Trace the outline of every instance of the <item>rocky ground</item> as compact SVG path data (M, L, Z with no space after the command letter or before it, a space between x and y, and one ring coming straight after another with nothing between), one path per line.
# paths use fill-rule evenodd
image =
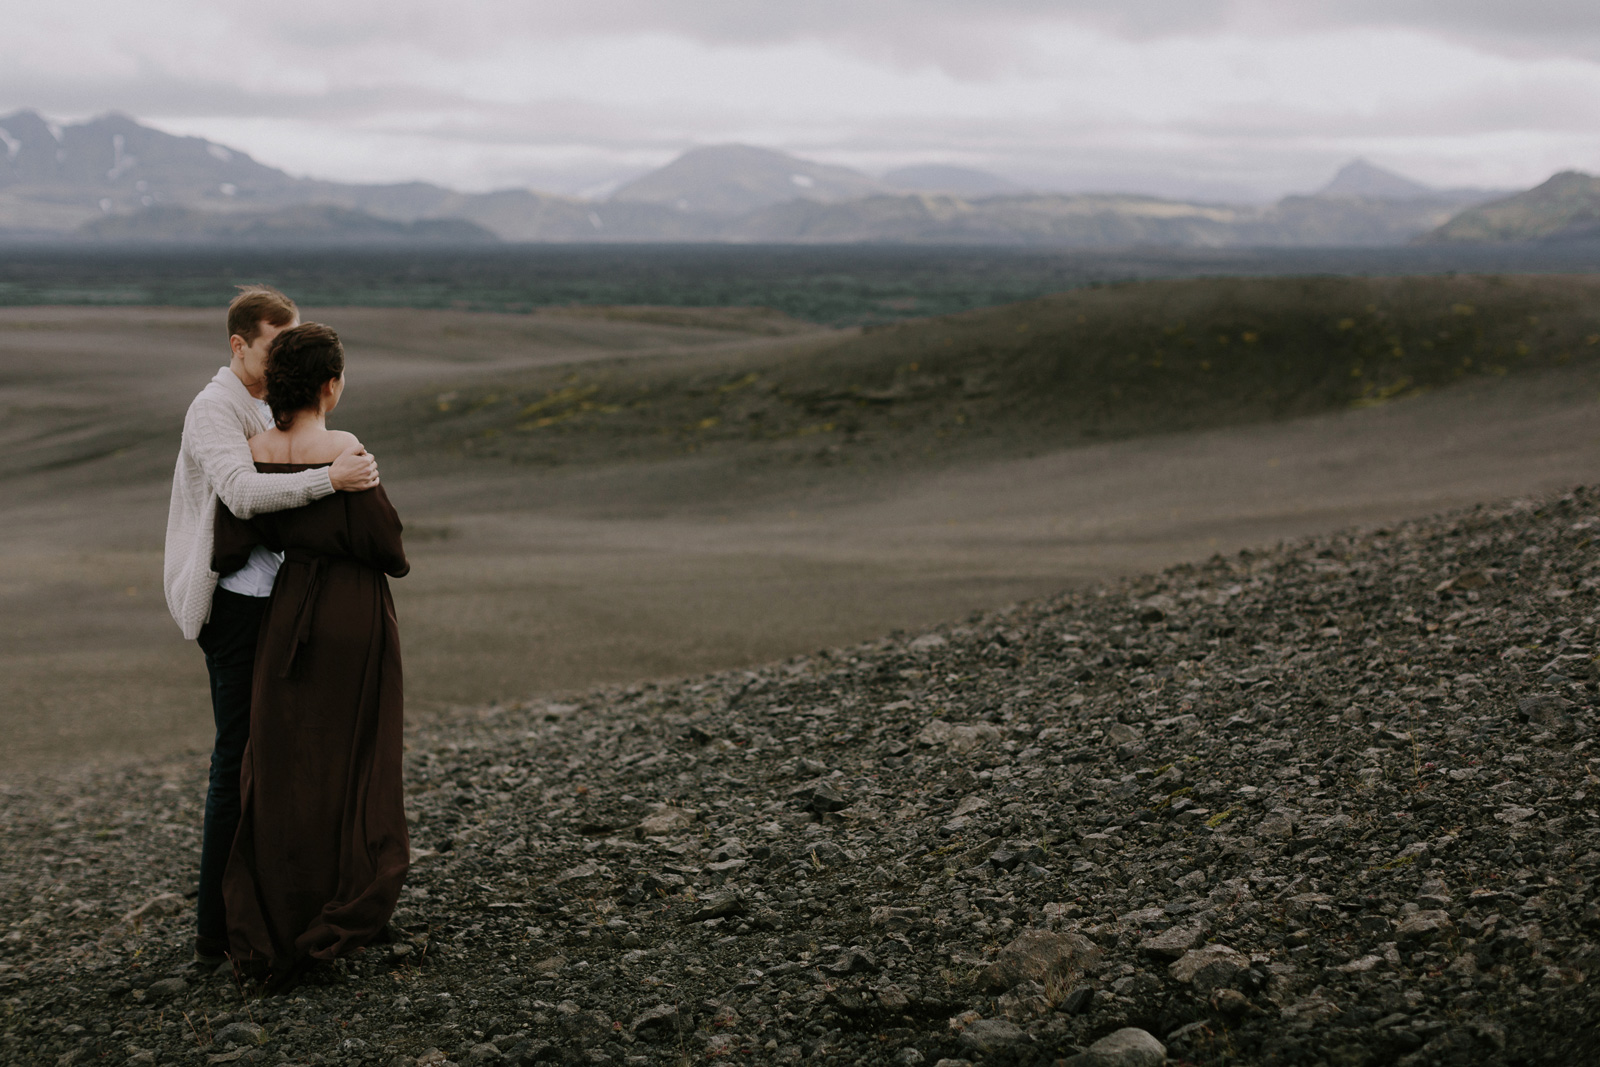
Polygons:
M195 756L9 781L0 826L0 1062L22 1064L248 1064L824 1063L1139 1064L1169 1060L1199 1064L1600 1063L1600 750L1596 750L1600 490L1580 491L1237 555L747 672L588 692L558 703L489 708L411 732L407 797L416 853L393 944L372 947L282 996L264 997L187 962L204 761Z

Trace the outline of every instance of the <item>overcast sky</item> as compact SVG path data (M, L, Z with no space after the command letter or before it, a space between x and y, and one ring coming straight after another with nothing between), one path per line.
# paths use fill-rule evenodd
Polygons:
M255 4L217 0L20 0L0 22L0 113L27 106L62 121L117 109L170 132L200 134L298 174L361 182L424 179L471 190L521 185L564 192L599 191L697 144L748 142L876 172L908 163L947 162L982 167L1040 187L1264 199L1321 186L1341 163L1359 155L1434 184L1526 187L1565 167L1600 171L1600 19L1594 0L553 0L284 0Z

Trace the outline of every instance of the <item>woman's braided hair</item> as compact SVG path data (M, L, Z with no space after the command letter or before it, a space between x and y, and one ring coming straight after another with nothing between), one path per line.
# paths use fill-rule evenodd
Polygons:
M332 328L318 322L307 322L278 333L270 345L265 374L267 401L278 429L286 432L299 412L316 407L322 386L331 379L340 377L344 370L344 352L338 336Z

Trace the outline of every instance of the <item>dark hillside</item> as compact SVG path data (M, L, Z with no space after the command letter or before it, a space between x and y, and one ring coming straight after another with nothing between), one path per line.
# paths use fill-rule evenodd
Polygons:
M780 457L839 462L1008 454L1096 439L1200 429L1387 402L1475 377L1526 374L1600 357L1600 279L1592 276L1216 279L1132 283L1080 290L1014 305L723 355L595 364L418 397L404 420L410 445L546 463L600 461L736 448L756 459Z

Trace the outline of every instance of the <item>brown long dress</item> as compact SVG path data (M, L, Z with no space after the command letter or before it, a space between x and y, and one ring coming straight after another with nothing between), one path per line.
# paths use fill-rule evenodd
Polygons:
M212 569L227 574L244 564L256 543L286 554L261 623L254 668L250 732L241 773L241 819L223 881L231 953L240 966L284 979L309 959L333 959L375 939L390 918L408 870L409 850L402 787L402 673L396 614L386 577L407 574L399 519L381 486L358 493L338 492L301 507L240 520L219 505ZM301 471L318 464L255 464L264 473Z

